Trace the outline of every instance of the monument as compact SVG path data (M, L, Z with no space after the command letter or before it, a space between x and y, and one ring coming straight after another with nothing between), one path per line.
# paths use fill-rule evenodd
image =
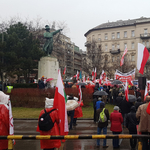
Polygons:
M63 30L61 29L57 30L53 32L50 32L50 28L47 24L45 27L46 32L44 33L44 37L46 40L45 44L44 45L43 50L46 54L47 56L41 58L39 62L38 63L38 78L42 78L40 77L44 76L44 78L51 78L55 79L51 81L54 85L56 85L57 79L58 74L59 64L57 60L57 58L51 57L51 54L53 50L53 36L60 32L61 31Z

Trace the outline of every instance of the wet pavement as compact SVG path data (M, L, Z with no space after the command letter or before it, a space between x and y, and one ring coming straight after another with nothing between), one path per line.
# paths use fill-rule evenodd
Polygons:
M96 146L96 139L78 139L74 140L66 140L65 144L64 145L64 150L96 150L103 149L105 150L102 146L103 139L100 140L100 145L101 145L98 149ZM39 135L38 131L37 133L36 130L37 124L37 120L14 120L14 125L15 135ZM71 135L92 135L97 134L97 124L94 123L93 120L77 120L77 126L72 128L74 129L72 130L70 130L69 133ZM38 140L16 140L16 145L12 148L15 150L41 150L40 147L40 141ZM130 144L129 139L123 139L119 149L117 150L130 150ZM107 139L107 145L110 146L106 149L108 150L112 150L113 148L112 143L112 139ZM112 134L112 132L110 130L110 122L109 125L107 129L107 134ZM122 130L124 134L128 134L128 130L126 128Z

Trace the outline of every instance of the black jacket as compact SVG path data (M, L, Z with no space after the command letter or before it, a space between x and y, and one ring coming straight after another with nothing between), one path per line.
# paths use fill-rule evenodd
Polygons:
M107 118L107 121L105 122L98 122L98 126L99 128L103 128L108 126L109 114L109 113L108 109L105 108L104 112ZM96 121L100 120L99 119L100 114L102 111L104 107L101 107L103 105L100 105L100 108L97 110L96 111Z
M118 96L116 99L116 105L119 106L120 106L121 101L122 103L123 97L122 96Z
M97 109L96 108L96 102L99 100L95 97L93 100L93 108Z
M131 109L130 113L127 114L126 122L126 126L130 132L135 132L135 135L137 131L136 126L137 124L138 126L138 122L136 116L136 111L135 106L132 106Z

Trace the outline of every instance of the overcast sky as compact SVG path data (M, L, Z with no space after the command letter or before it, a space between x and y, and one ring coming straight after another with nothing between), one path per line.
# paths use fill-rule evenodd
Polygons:
M149 8L150 4L150 0L0 0L0 22L5 19L9 20L10 17L19 16L24 19L24 18L28 18L31 20L38 18L42 18L41 22L42 20L46 25L46 22L54 22L52 21L60 22L64 22L67 24L68 32L66 32L66 35L71 38L72 43L73 42L83 50L86 50L84 44L86 41L84 34L90 29L103 23L116 21L121 20L134 19L142 17L150 17L150 12Z

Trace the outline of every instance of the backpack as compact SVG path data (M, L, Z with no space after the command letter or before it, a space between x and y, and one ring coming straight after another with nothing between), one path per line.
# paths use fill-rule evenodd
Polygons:
M57 109L52 109L51 111L47 112L46 112L45 108L44 111L45 113L40 116L38 124L39 125L39 129L42 131L48 131L52 129L54 125L54 124L49 114L53 111Z
M106 122L107 120L107 118L104 112L105 108L103 108L102 112L100 114L99 118L99 122Z

